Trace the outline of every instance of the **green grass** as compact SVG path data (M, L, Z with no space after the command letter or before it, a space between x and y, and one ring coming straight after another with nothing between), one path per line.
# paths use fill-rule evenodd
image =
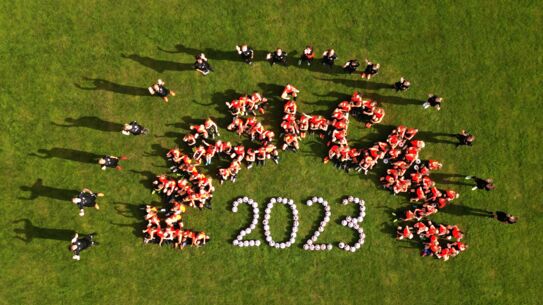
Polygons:
M3 179L0 185L0 303L5 304L507 304L539 304L542 295L541 233L541 135L542 7L537 1L444 1L426 2L385 1L364 3L340 1L114 1L4 1L0 3L0 129L0 166ZM223 107L226 95L259 89L272 98L280 93L268 89L291 82L301 89L299 111L326 113L336 105L338 94L350 94L356 88L379 97L387 112L385 125L405 124L426 131L454 133L465 127L477 136L475 147L455 149L451 144L429 143L421 157L443 160L445 173L472 174L496 179L497 189L492 192L471 192L467 186L452 186L462 194L457 204L489 210L505 210L520 217L519 223L510 227L481 217L441 212L432 219L458 225L465 230L469 251L447 262L419 257L418 250L396 241L384 227L391 222L386 208L406 206L405 198L394 197L374 184L375 178L343 173L321 163L325 147L313 137L304 141L300 153L282 153L280 164L242 171L236 184L217 185L212 211L188 211L186 226L208 231L213 240L207 247L180 252L145 244L133 234L141 220L130 213L136 205L159 200L141 182L145 177L133 171L163 172L166 164L157 151L173 146L185 129L166 124L195 122L208 116L226 117ZM367 57L382 63L382 73L365 85L358 78L294 66L274 68L261 61L250 67L240 62L208 56L217 71L205 78L178 63L192 63L194 53L170 53L178 43L197 50L212 48L228 53L244 40L260 51L279 47L299 53L308 42L319 52L333 45L342 60ZM246 222L250 212L244 207L236 214L229 211L231 201L239 195L251 196L264 207L266 198L279 195L296 200L302 221L296 246L283 251L264 246L253 249L232 247L230 240ZM332 202L332 220L319 242L349 241L352 232L336 224L338 218L354 214L354 207L342 207L335 203L344 195L359 196L367 201L366 244L355 254L338 251L310 253L298 248L319 219L320 209L303 205L303 199L318 194ZM90 211L82 219L69 201L42 196L30 201L25 190L39 179L48 187L79 190L84 187L107 193L100 211ZM75 85L90 86L84 77L144 88L160 77L179 94L166 105L156 98L98 90L81 90ZM100 171L97 165L58 158L44 159L28 155L53 148L66 148L99 154L127 154L124 171ZM60 128L67 117L96 116L105 121L123 123L135 119L151 129L151 136L133 138L89 128ZM51 229L98 233L99 246L83 253L81 262L71 261L66 232ZM446 97L442 112L425 110L407 101L411 99L422 100L431 91ZM377 131L352 122L350 137L354 142L367 143L380 138ZM388 89L375 89L374 83L392 83L403 75L414 82L411 90L399 95ZM288 220L285 208L275 207L273 233L279 240ZM36 228L28 233L35 237L27 243L19 239L24 223L19 219L28 219ZM265 116L266 125L277 127L279 117ZM125 58L121 54L151 58L140 62ZM249 237L262 238L260 228Z

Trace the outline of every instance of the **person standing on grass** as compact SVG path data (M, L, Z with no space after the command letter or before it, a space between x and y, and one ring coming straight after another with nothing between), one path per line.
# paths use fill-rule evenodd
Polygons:
M465 179L471 179L475 181L476 184L477 185L472 188L472 191L477 190L477 189L490 191L494 189L495 189L495 185L493 183L493 179L487 178L489 179L485 179L479 178L475 176L466 176Z
M204 53L195 56L196 61L195 62L193 66L195 70L199 72L203 75L205 76L212 72L213 70L206 57Z
M121 170L122 168L119 164L120 159L121 160L125 160L129 159L125 156L118 157L114 156L105 155L104 157L98 160L98 164L101 165L101 169L104 170L108 168L116 168L117 170Z
M307 66L310 66L315 56L315 54L311 45L307 45L302 54L301 57L298 62L298 65L300 65L305 62L307 63Z
M236 45L236 49L238 53L245 62L245 63L250 64L254 63L252 61L254 57L254 50L247 45L248 44L244 44L240 46L238 45Z
M370 61L367 59L365 59L366 65L365 71L361 73L361 77L369 80L370 79L378 73L380 68L380 64L378 63L374 63Z
M353 59L348 61L343 65L343 67L344 71L350 74L351 74L356 71L360 64L357 59Z
M102 193L94 193L89 189L85 188L79 193L77 197L72 198L72 202L78 206L80 210L79 216L84 216L84 208L87 207L93 207L98 210L99 206L97 202L96 201L97 197L102 197L105 195Z
M337 55L334 49L327 49L323 54L323 56L321 62L322 65L326 65L330 68L332 68L336 59L337 59Z
M396 92L400 91L404 91L408 90L411 84L410 85L410 81L407 80L402 77L401 77L399 81L394 84L394 88L396 91Z
M287 65L287 55L289 55L280 48L278 48L273 52L268 53L266 58L270 63L272 66L277 63L280 63L284 65Z
M431 93L427 95L429 97L427 101L423 104L423 108L426 109L429 107L433 107L439 111L440 109L441 103L443 102L443 98L436 95L432 93Z
M148 133L148 129L134 121L131 122L127 124L124 124L123 129L121 132L124 135L136 135L134 136L140 135L144 135Z
M165 83L160 79L158 79L157 83L150 87L148 89L151 95L155 95L160 97L166 102L168 102L168 95L175 96L175 92L165 87Z
M456 136L459 141L459 142L456 147L464 145L468 146L472 146L473 141L475 140L475 136L472 135L465 130L463 130L457 135Z
M76 233L70 244L69 249L72 253L73 255L72 259L80 261L80 252L89 248L98 244L94 241L94 237L97 233L93 233L88 235L85 235L82 237L80 239L78 233Z

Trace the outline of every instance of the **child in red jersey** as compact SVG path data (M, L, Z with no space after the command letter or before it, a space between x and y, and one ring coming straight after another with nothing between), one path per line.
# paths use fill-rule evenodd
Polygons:
M385 114L384 108L379 107L375 107L374 111L373 109L373 114L370 120L370 121L365 124L366 128L370 128L372 125L381 123L382 119L384 118Z
M250 98L254 106L250 107L252 108L247 110L251 112L252 112L253 115L256 115L255 111L257 111L261 113L262 114L266 113L265 112L264 108L267 103L268 99L262 96L259 92L255 91L254 91Z
M298 62L298 65L300 65L305 62L306 64L307 62L307 66L310 66L315 56L315 54L311 45L307 45L305 49L304 49L300 58Z
M400 225L397 229L397 240L410 239L414 238L413 237L413 233L411 231L411 227L410 227L406 225L406 226L402 228Z
M287 84L284 89L281 95L281 98L285 101L290 101L292 96L292 100L296 101L297 95L300 91L297 88L290 84Z
M209 134L205 125L203 124L199 125L192 125L190 126L190 130L194 131L195 133L194 135L197 140L199 137L203 137L204 139L208 139L209 135Z

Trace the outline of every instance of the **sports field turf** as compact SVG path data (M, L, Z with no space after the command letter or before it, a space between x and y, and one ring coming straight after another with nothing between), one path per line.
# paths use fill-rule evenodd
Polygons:
M0 165L2 176L0 187L0 304L542 304L543 262L537 249L542 245L541 136L542 4L536 1L180 1L0 1ZM280 118L277 96L288 81L300 88L299 112L327 114L356 88L381 103L387 111L383 126L406 124L426 132L427 145L420 156L443 161L442 177L472 174L496 179L497 190L472 192L469 186L446 182L439 185L452 187L462 193L456 203L431 219L461 226L470 249L447 262L420 257L418 247L394 240L390 210L407 205L405 197L395 197L378 186L378 175L347 174L321 162L326 150L323 141L313 136L303 141L299 153L281 153L281 163L241 171L237 183L216 184L212 210L189 210L185 223L186 227L205 230L212 237L209 246L182 250L142 244L140 204L159 201L159 196L150 194L148 177L168 170L163 151L175 145L190 125L210 116L219 120L224 138L237 142L237 137L224 129L228 117L224 102L252 90L261 90L275 104L262 120L277 131ZM287 250L232 247L231 240L249 219L249 210L242 206L236 215L230 211L232 199L243 195L256 199L263 209L267 198L280 195L294 199L300 212L300 230L296 244ZM332 220L318 242L351 241L353 231L337 224L337 219L354 214L355 209L336 204L346 194L366 199L367 215L363 224L367 243L357 252L305 252L300 246L320 220L320 209L302 204L309 196L324 196L332 204ZM336 49L341 60L370 58L382 64L381 73L369 82L320 67L299 67L294 63L307 43L312 43L318 53L331 46ZM90 210L83 218L68 200L84 187L106 193L99 211ZM74 231L85 233L97 232L100 245L82 253L81 262L73 261L67 247ZM366 129L353 119L348 138L359 146L386 138L381 128ZM477 137L474 147L459 147L436 140L435 133L456 133L465 127ZM505 225L491 219L470 215L470 209L503 210L519 216L519 224ZM96 154L127 155L123 170L102 172L92 160ZM159 78L179 94L167 104L147 94L146 88ZM263 52L279 46L291 53L289 67L271 66L261 59ZM274 208L271 228L276 239L281 239L290 222L285 207ZM190 69L195 53L204 51L216 71L205 78ZM122 137L118 125L136 119L151 130L150 136ZM235 54L234 45L247 41L261 58L252 66L244 65ZM441 111L419 107L430 91L446 97ZM403 75L414 83L408 92L396 93L387 87ZM263 239L260 227L249 237ZM455 176L452 182L463 183L463 179Z

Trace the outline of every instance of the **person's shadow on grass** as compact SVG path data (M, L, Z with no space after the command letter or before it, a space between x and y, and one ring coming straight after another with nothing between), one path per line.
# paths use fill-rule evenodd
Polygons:
M99 155L94 153L83 151L67 148L57 148L45 149L39 149L37 153L30 153L29 156L45 159L57 158L74 161L83 163L87 163L92 164L96 163L104 155Z
M98 130L98 131L111 132L119 132L123 129L123 124L116 123L103 120L95 116L83 116L78 118L65 118L65 124L61 124L53 122L50 122L54 125L60 127L64 127L68 128L75 127L80 127Z
M121 54L121 57L132 60L144 66L152 69L159 73L162 73L166 71L187 71L194 70L193 65L188 63L183 63L171 61L154 59L153 58L140 56L136 54L124 55L126 54Z
M143 229L145 229L145 224L144 220L145 214L145 204L133 204L129 203L115 202L114 204L114 208L119 215L127 218L136 219L137 221L133 223L125 224L127 223L123 223L109 222L113 225L121 227L128 227L133 229L134 236L139 238L143 237Z
M453 203L440 210L441 212L446 213L453 215L460 216L474 216L479 217L490 218L493 216L493 212L491 211L486 210L478 208L474 208L461 204L455 204Z
M366 89L367 90L391 89L393 89L393 84L384 83L369 81L357 77L356 79L332 78L316 78L320 80L340 84L349 87L361 89L364 94Z
M466 182L465 177L469 175L461 174L440 173L436 173L432 172L430 176L432 179L438 183L445 184L449 184L463 186L468 186L472 187L474 185Z
M101 79L96 79L84 77L85 80L92 82L93 86L89 87L85 87L79 84L75 83L73 85L82 90L100 90L113 92L122 94L138 96L151 96L147 88L136 87L127 85L119 84L107 80Z
M452 144L458 144L458 142L449 140L452 138L456 139L457 135L453 133L436 132L419 130L414 138L417 139L422 140L425 142L431 143ZM373 126L379 133L384 135L385 139L390 132L396 128L396 126L388 125L377 124Z
M40 197L45 197L65 201L69 201L73 197L81 192L77 190L56 188L49 186L45 186L42 179L40 178L31 186L20 186L20 190L24 192L31 192L28 198L23 197L19 197L18 199L29 200L34 200Z
M173 54L177 54L181 53L193 56L204 53L213 66L213 61L226 61L237 62L245 64L243 60L237 52L234 47L230 50L222 50L214 48L209 48L199 49L187 46L183 44L175 44L175 50L166 50L157 45L157 49L163 52ZM308 67L304 64L298 65L299 56L297 50L283 50L288 53L286 67L292 67L306 69L316 72L331 74L341 73L342 71L341 67L335 64L332 68L320 64L320 60L315 60L313 64ZM265 50L253 49L254 53L253 63L262 62L269 62L266 58L269 53L276 49ZM277 66L285 66L281 64L274 64Z
M26 243L30 243L34 238L56 240L69 242L72 239L76 232L72 230L38 227L34 225L29 219L20 219L13 222L13 224L24 223L24 227L14 229L14 233L18 235L14 237L21 240Z

